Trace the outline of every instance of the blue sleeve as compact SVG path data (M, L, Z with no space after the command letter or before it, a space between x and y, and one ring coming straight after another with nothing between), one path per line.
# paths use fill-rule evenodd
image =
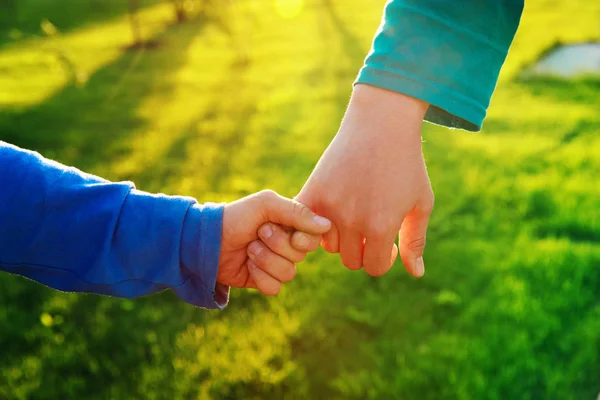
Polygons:
M431 104L424 120L449 127L476 131L481 128L501 69L519 24L525 0L390 0L386 6L382 23L376 35L370 52L356 82L379 87L411 96Z
M0 142L0 270L23 276L62 291L85 292L131 298L170 289L181 299L196 306L208 308L224 308L228 298L228 288L216 282L221 241L223 205L213 204L200 205L192 198L150 194L135 189L131 182L113 183L46 159L37 154Z

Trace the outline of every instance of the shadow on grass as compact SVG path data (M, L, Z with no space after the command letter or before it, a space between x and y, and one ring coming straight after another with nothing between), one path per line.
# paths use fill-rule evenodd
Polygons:
M66 33L86 25L104 21L124 15L128 12L128 2L123 0L91 0L87 1L59 0L50 1L34 0L1 0L0 5L0 48L5 45L16 44L20 41L42 35L40 25L43 20L48 20L56 26L60 32ZM144 0L141 8L148 7L161 2L161 0Z
M146 96L158 88L162 91L171 90L169 83L172 76L186 60L185 50L207 21L196 21L181 25L174 25L156 40L161 44L155 49L143 49L125 53L115 61L94 73L83 88L72 82L42 104L34 106L22 112L0 111L0 139L24 148L33 149L51 157L60 155L59 161L85 169L113 155L115 150L123 151L120 147L127 136L144 126L146 122L137 115L137 109Z
M240 63L238 57L231 64L226 78L219 85L207 92L199 93L199 96L210 96L211 101L203 112L196 116L184 129L173 135L177 138L172 141L164 156L154 161L151 167L145 169L136 176L136 183L151 190L158 190L166 185L169 180L186 174L180 170L184 164L180 160L192 158L189 151L207 151L206 146L217 151L211 152L210 167L204 168L205 175L202 180L206 187L212 192L225 193L229 190L229 179L232 175L232 157L242 152L246 141L250 136L248 132L248 127L253 116L256 111L256 103L244 96L245 86L245 72L248 67L248 62ZM236 122L232 127L225 129L221 126L216 127L209 122L221 118Z

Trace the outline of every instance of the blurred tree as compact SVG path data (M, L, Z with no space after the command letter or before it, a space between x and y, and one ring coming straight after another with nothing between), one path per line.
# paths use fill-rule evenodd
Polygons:
M142 46L143 42L141 34L141 30L138 13L139 7L139 0L129 0L129 14L130 24L132 32L133 42L131 46L133 48Z
M182 22L186 19L185 0L171 0L172 5L173 4L175 11L176 20L178 23Z
M14 17L14 15L16 8L16 1L18 0L0 0L0 22L6 22L10 21L10 19Z

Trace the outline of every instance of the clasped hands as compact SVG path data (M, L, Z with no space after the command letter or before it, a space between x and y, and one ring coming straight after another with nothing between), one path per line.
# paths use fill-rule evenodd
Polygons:
M340 253L342 262L348 269L357 270L363 268L371 276L380 276L388 271L399 254L408 272L417 278L424 275L423 253L429 216L433 208L433 194L422 152L421 139L421 126L428 104L407 96L375 87L360 84L355 86L349 105L339 130L295 200L287 199L267 190L226 205L224 214L221 256L217 281L230 286L257 289L268 296L278 293L282 283L288 282L296 275L295 263L302 261L308 252L316 250L321 243L327 252ZM399 234L398 246L394 241Z

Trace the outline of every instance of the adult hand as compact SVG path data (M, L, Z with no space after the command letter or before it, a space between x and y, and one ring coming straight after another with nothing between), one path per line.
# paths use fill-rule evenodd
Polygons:
M296 201L282 197L271 191L263 191L228 204L224 207L222 241L217 282L230 286L244 288L255 288L267 295L278 294L282 282L290 282L296 274L295 263L302 261L305 257L306 252L316 250L322 234L330 229L332 223L325 218L316 215L309 209ZM292 248L292 235L280 225L298 230L294 234Z
M355 88L348 108L338 133L324 153L310 177L296 199L332 221L334 226L323 238L323 246L328 252L340 253L344 266L354 270L364 266L367 273L374 276L383 275L390 269L398 254L398 248L395 244L396 236L400 230L399 246L401 258L408 272L417 278L424 274L423 254L429 216L433 208L434 198L421 149L421 126L428 104L419 100L397 93L359 83Z

